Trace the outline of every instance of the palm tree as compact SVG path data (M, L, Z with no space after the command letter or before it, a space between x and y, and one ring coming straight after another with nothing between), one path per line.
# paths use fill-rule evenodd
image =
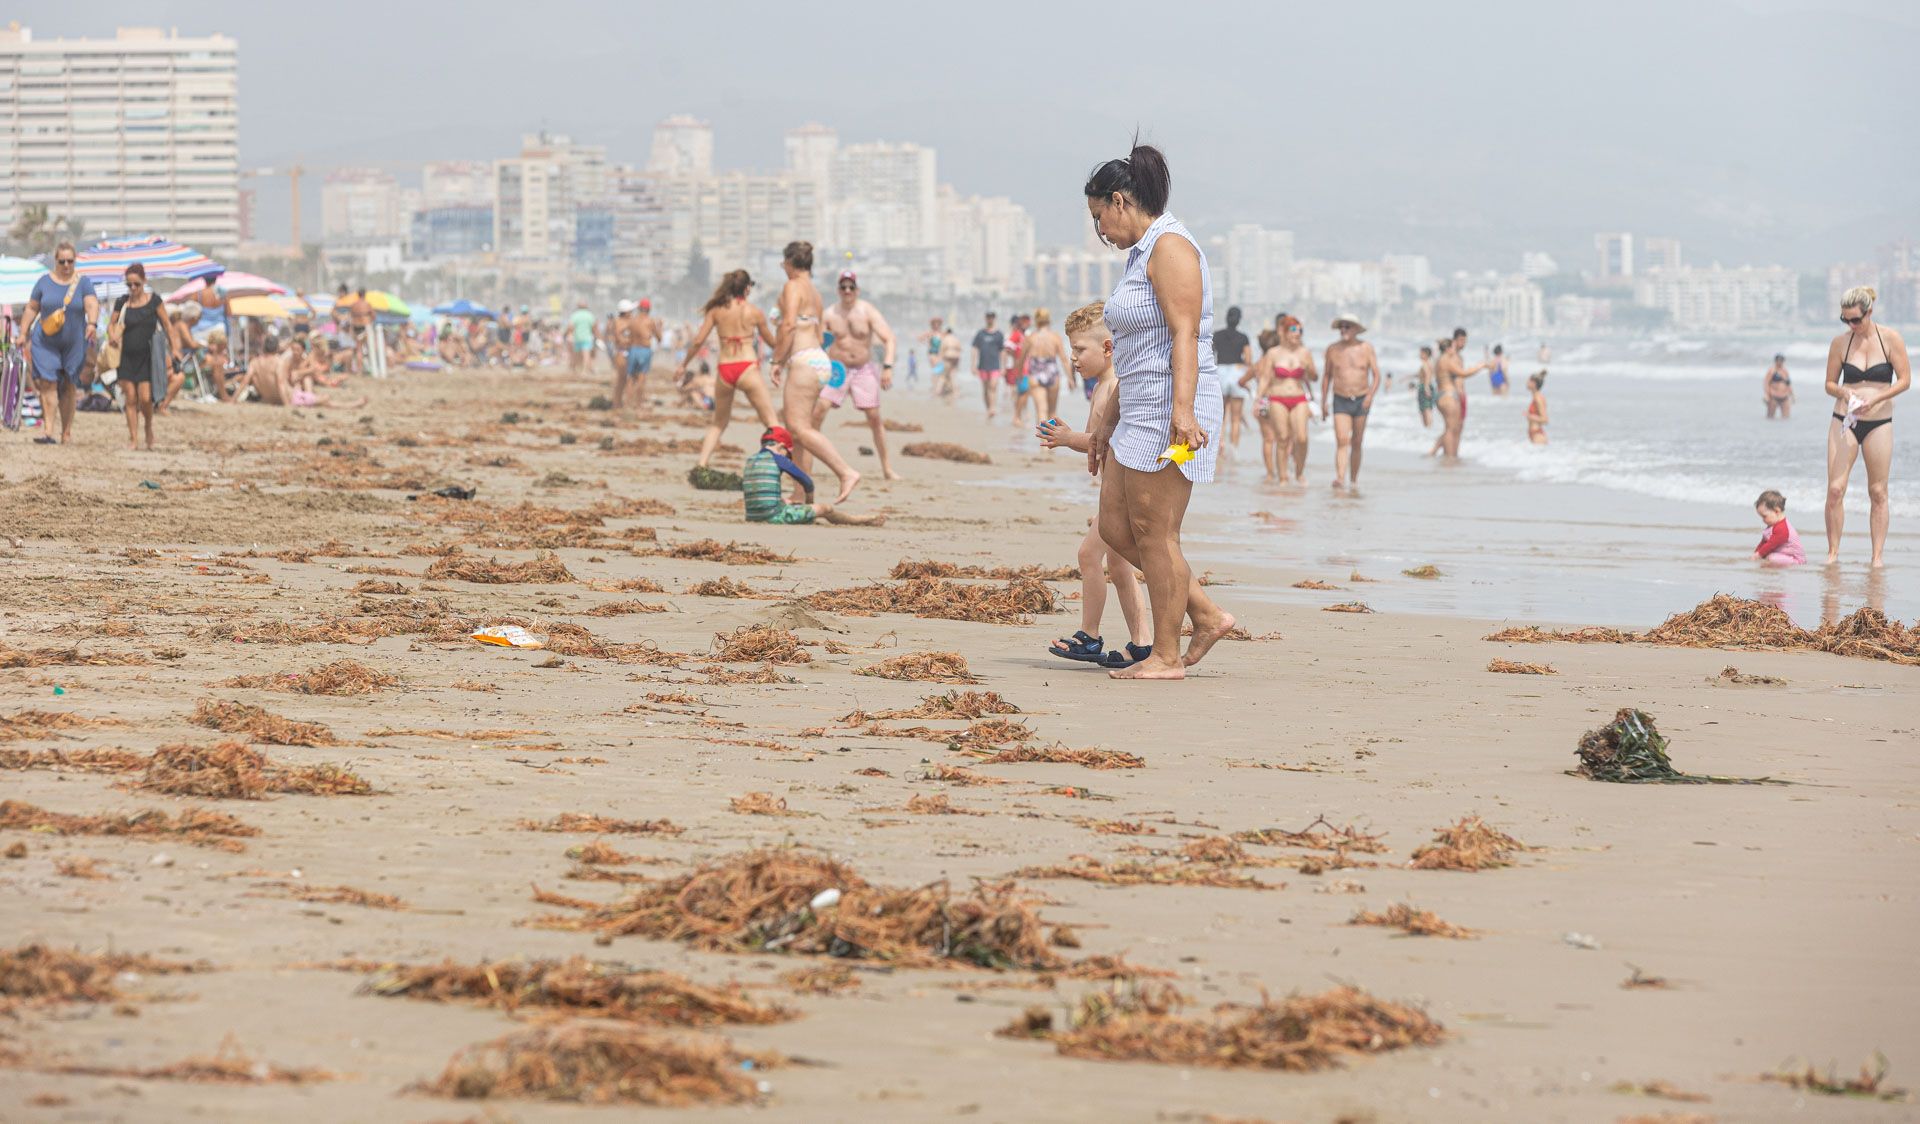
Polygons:
M25 204L7 233L6 251L23 257L46 253L56 242L65 239L77 239L81 221L63 216L53 217L47 204Z

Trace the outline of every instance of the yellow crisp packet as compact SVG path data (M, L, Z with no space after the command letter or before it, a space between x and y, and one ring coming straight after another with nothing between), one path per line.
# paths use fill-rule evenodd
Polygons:
M1194 452L1186 443L1171 445L1159 456L1158 460L1169 461L1177 465L1187 463L1194 459Z

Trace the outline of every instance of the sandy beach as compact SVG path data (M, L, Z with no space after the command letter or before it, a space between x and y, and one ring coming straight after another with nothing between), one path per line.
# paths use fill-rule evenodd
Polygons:
M1209 549L1233 536L1196 516L1193 555L1251 638L1222 644L1186 684L1121 684L1045 652L1077 627L1079 581L1047 582L1057 610L1012 624L833 611L810 596L887 580L897 562L926 559L977 567L1070 567L1090 506L1057 485L1061 464L982 426L978 406L893 393L894 441L951 441L990 453L990 466L901 457L905 482L883 483L874 458L848 510L888 512L884 528L746 525L738 496L686 484L704 418L675 409L635 416L588 408L606 380L554 372L407 373L370 386L366 412L192 406L161 419L159 453L127 453L120 416L82 415L72 448L0 442L0 776L8 802L0 826L6 947L141 955L206 970L103 977L96 999L0 991L0 1115L10 1120L597 1121L637 1110L519 1098L456 1099L421 1091L463 1050L566 1013L379 994L382 967L587 957L686 976L792 1017L660 1031L790 1060L740 1071L765 1084L747 1103L693 1108L703 1119L1077 1121L1891 1121L1915 1118L1916 1101L1833 1096L1761 1078L1796 1065L1849 1077L1878 1050L1891 1067L1881 1088L1920 1088L1920 981L1910 963L1920 914L1920 671L1823 653L1485 640L1505 624L1616 624L1618 617L1442 616L1397 610L1456 580L1333 565L1330 551ZM593 926L596 908L761 847L830 855L871 884L909 889L944 881L957 899L1012 876L1052 931L1049 973L709 948ZM1063 1029L1074 1004L1108 985L1073 965L1118 956L1186 995L1185 1016L1348 986L1425 1013L1444 1030L1433 1044L1353 1052L1310 1072L1086 1060L1046 1040L996 1035L1037 1006ZM214 799L150 790L154 768L81 753L249 740L214 728L229 702L321 727L290 744L252 743L280 779L331 762L364 780L371 793ZM1655 717L1680 770L1784 781L1766 785L1623 785L1570 777L1580 736L1629 706ZM1408 861L1441 830L1476 815L1525 846L1491 870L1412 869ZM968 721L872 717L956 690L997 693L1025 731L964 737ZM246 834L98 835L71 817L198 810L232 817ZM141 1072L216 1053L227 1039L260 1063L325 1079L171 1080ZM858 673L897 656L959 653L976 683L903 682ZM290 676L349 659L390 682L362 694L303 694ZM721 638L752 625L793 632L784 662L722 661ZM1348 919L1402 903L1472 935L1417 937ZM1139 768L1017 760L1016 745L1121 751ZM473 643L469 627L500 620L550 635L552 651ZM527 830L572 813L681 829L631 832ZM1128 869L1157 871L1145 885L1106 884L1029 868ZM702 540L765 549L771 562L674 556ZM833 993L796 992L788 972L849 968ZM720 465L733 468L759 430L743 406ZM642 861L595 865L567 855L597 841ZM850 454L869 439L839 411L827 431ZM1554 674L1493 674L1494 659L1550 665ZM477 487L471 502L430 497L448 483ZM740 583L725 597L692 590L718 578ZM1259 499L1283 520L1288 496Z

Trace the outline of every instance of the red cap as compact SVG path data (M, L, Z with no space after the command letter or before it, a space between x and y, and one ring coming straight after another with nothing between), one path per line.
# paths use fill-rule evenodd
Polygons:
M854 270L848 269L842 271L839 275L839 280L844 281L852 281L857 285L857 278Z
M651 310L651 304L650 299L645 298L641 298L638 303L639 310Z
M763 432L761 443L773 442L789 450L793 448L793 439L788 430L781 426L774 426Z

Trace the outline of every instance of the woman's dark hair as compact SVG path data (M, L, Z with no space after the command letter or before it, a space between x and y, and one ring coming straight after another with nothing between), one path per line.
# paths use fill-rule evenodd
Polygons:
M726 305L735 298L744 298L752 285L748 272L742 269L731 271L723 275L713 294L703 307L703 311L713 311Z
M1504 354L1503 349L1503 345L1497 344L1492 347L1492 354L1496 355L1500 355Z
M1776 354L1774 357L1774 362L1779 363L1784 362L1785 357L1784 354Z
M1433 347L1423 346L1419 350L1419 354L1425 357L1431 357L1433 354Z
M148 277L143 263L137 262L133 262L128 265L125 271L125 276L137 276L144 281Z
M1467 330L1463 327L1457 327L1453 332L1451 338L1454 339L1466 338L1468 334Z
M810 242L802 241L794 241L786 245L783 252L784 261L796 268L810 273L813 265L813 247Z
M1237 328L1242 318L1242 310L1237 306L1233 306L1228 309L1226 318L1229 328Z
M1164 155L1155 147L1138 143L1137 134L1130 153L1127 157L1105 161L1096 167L1085 182L1084 193L1087 198L1105 198L1116 192L1124 194L1149 215L1157 216L1164 213L1170 193L1171 177Z

